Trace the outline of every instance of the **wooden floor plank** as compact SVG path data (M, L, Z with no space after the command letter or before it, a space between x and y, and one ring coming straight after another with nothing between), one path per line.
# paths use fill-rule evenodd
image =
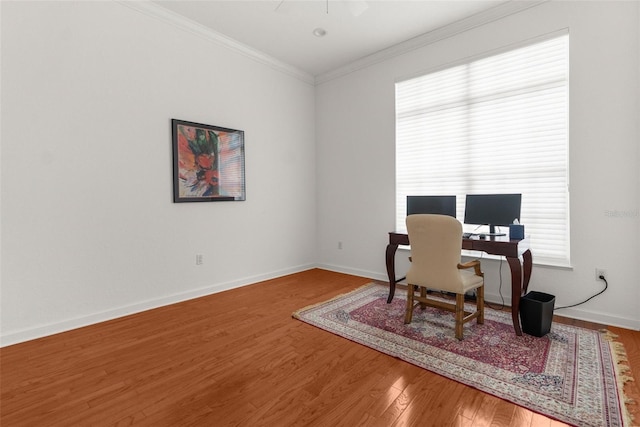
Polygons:
M293 311L350 291L371 281L361 277L315 269L125 317L0 349L0 425L5 426L77 426L94 425L141 426L281 426L298 425L321 426L481 426L556 426L562 424L535 413L296 320L290 316ZM640 332L610 328L626 346L629 367L636 378L640 378ZM630 394L637 393L637 383L628 383L624 389ZM558 318L583 327L601 327L584 322Z
M497 403L493 418L490 425L491 426L519 425L514 422L514 414L516 408L511 404L503 400L502 400Z

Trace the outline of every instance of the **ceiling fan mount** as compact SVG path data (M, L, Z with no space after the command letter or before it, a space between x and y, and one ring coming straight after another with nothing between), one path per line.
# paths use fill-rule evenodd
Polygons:
M364 13L368 8L368 2L365 0L316 0L324 2L326 14L329 14L330 10L330 3L335 1L339 1L345 4L349 12L352 16L357 17ZM299 2L300 0L280 0L274 11L278 12L281 7L285 1L289 3Z

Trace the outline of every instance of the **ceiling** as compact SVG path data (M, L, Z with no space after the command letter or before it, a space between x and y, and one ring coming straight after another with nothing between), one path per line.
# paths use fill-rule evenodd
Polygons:
M312 76L319 76L406 41L491 10L509 2L505 0L334 0L179 0L158 0L153 3L169 11L256 50ZM317 37L313 33L316 28L325 29L325 37Z

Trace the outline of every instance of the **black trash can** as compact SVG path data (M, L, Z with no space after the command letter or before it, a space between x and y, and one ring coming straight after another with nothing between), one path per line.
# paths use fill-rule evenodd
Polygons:
M555 296L550 294L532 291L523 296L520 302L520 316L523 332L534 336L541 337L545 335L550 331L551 327L555 301Z

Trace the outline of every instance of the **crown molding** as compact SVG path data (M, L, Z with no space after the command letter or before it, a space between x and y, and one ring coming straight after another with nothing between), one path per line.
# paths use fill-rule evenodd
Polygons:
M137 1L125 0L114 0L114 1L153 18L220 45L278 71L312 85L317 85L327 82L386 60L393 58L472 29L517 13L550 1L551 0L512 0L487 10L392 46L328 72L315 76L274 58L262 52L215 31L203 25L160 6L148 0Z
M211 29L194 21L184 17L153 3L148 0L141 1L119 0L114 1L153 18L174 26L180 29L220 45L278 71L298 79L306 83L313 85L315 82L314 76L299 69L274 58Z
M315 81L316 85L324 83L381 62L409 52L469 30L503 18L550 1L550 0L526 0L520 1L512 0L492 8L418 36L367 56L336 69L316 76Z

